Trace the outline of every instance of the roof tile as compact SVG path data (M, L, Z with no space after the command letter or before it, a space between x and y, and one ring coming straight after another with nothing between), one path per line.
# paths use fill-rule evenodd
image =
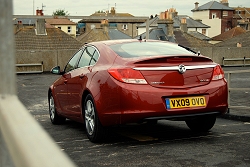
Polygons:
M246 32L247 31L240 27L236 27L219 35L212 38L212 40L217 41L223 41L231 38Z
M32 50L41 49L46 50L65 49L79 49L82 45L81 43L74 38L57 28L46 28L47 35L36 35L35 33L35 29L33 28L24 28L15 33L16 50Z

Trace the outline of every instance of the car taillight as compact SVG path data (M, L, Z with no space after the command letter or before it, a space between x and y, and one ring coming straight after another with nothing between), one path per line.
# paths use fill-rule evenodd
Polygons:
M109 74L117 80L121 82L127 83L138 84L147 84L147 82L140 72L141 71L134 70L130 68L125 68L127 69L110 69L108 70Z
M218 65L215 67L214 68L212 80L219 80L224 78L224 73L220 65Z

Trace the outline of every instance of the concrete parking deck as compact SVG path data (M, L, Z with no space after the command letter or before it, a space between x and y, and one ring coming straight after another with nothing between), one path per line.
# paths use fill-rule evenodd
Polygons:
M48 106L47 101L47 92L48 88L53 82L55 80L60 77L59 75L55 75L48 73L41 74L26 74L28 75L22 74L17 76L18 94L20 99L29 111L29 108L33 108L34 106L39 107L43 110L47 110ZM250 113L249 109L230 109L226 115L222 116L223 118L250 122ZM250 92L244 91L237 91L231 93L231 104L235 106L239 105L250 106ZM241 74L233 74L231 81L231 86L241 88L250 88L250 77L249 73L245 73ZM250 67L224 67L224 71L243 70L250 70ZM30 112L35 112L34 110Z

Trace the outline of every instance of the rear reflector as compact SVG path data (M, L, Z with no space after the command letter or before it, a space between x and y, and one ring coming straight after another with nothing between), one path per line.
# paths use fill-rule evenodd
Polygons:
M127 69L109 69L108 71L111 76L117 80L121 82L127 83L138 84L147 84L147 82L140 72L141 71L134 70L130 68L125 68Z
M215 67L214 68L212 80L219 80L224 78L224 73L220 65L218 65Z

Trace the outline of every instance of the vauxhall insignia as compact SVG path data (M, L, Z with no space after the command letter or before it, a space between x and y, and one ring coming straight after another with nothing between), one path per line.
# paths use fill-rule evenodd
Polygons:
M182 64L181 63L178 67L179 72L182 74L186 72L186 69L184 65Z

